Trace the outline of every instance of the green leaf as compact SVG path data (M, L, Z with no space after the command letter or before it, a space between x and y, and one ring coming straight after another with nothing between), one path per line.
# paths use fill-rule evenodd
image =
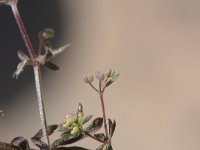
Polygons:
M90 120L92 120L90 119L94 116L92 115L87 115L89 116L84 117L81 122L81 126L82 125L86 123Z
M52 143L51 148L55 148L59 146L71 144L76 142L82 139L83 139L84 135L82 134L77 135L64 138L66 137L63 137L56 140Z
M43 137L42 129L40 129L31 139L33 143L41 149L49 148L47 147L49 146L40 139ZM57 129L58 125L51 125L47 126L47 134L48 136L54 133L55 130Z
M103 149L105 145L106 144L104 144L100 145L97 149L96 147L96 150L103 150Z
M63 138L67 138L65 139L72 137L73 135L69 132L64 132L63 134L62 132L60 136Z
M66 133L70 133L72 129L70 129L66 127L62 127L62 123L61 125L60 123L58 131L61 132Z
M121 74L117 74L115 75L114 75L107 80L106 83L106 87L107 87L113 83L120 75Z
M48 125L47 128L47 134L50 135L54 133L54 132L58 127L58 125L56 124L52 125ZM41 128L33 137L34 138L42 138L43 137L43 133Z
M56 148L56 150L90 150L85 148L79 147L58 147L60 148Z
M102 126L103 122L103 118L99 118L101 117L94 119L92 123L86 128L84 130L85 132L92 133L98 131Z
M98 139L102 141L106 141L106 137L104 133L97 133L99 134L94 134L94 136Z
M109 129L109 133L110 139L113 135L115 130L116 125L116 121L114 119L113 123L110 119L108 119Z
M109 144L106 145L106 150L113 150L112 146Z

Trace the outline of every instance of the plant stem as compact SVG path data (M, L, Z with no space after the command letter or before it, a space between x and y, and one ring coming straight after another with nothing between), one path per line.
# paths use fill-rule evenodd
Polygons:
M35 82L37 94L38 99L38 103L40 116L42 126L43 136L45 140L45 141L48 145L49 146L50 144L47 132L47 128L46 117L45 113L44 100L42 87L41 74L40 67L41 66L37 65L33 67L34 69Z
M28 51L32 61L34 63L36 62L35 57L36 57L35 54L34 50L29 38L24 25L19 13L17 6L17 0L16 0L9 2L9 3L12 9L12 11L18 26L23 39Z
M103 116L104 127L106 136L107 140L108 138L108 130L106 121L106 117L105 108L103 96L104 91L102 91L102 84L100 80L99 82L99 91L101 92L99 92L101 103L102 110Z
M17 4L18 0L9 0L7 4L11 6L12 10L14 16L18 26L23 39L29 53L30 57L32 61L34 71L35 81L36 89L38 100L39 109L41 124L42 126L43 136L47 145L50 146L49 138L47 132L47 126L45 112L44 104L43 100L42 87L41 74L40 70L40 66L38 62L36 60L36 56L31 42L29 38L26 30L22 20L19 13L17 6Z
M87 132L82 129L81 129L85 134L86 135L93 139L97 141L105 144L105 142L99 139Z
M94 86L90 81L89 84L98 94L99 92L100 91L95 88L97 87L94 87Z

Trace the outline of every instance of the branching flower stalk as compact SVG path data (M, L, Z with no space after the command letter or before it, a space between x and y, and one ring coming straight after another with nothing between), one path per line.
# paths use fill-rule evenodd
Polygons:
M102 80L99 80L99 94L101 102L102 113L103 113L104 126L106 137L107 139L108 137L108 130L106 121L106 117L105 106L103 97L104 91L104 89L102 89Z
M106 70L105 73L103 72L97 72L96 74L96 78L99 82L98 90L92 83L94 79L93 75L89 74L84 77L84 82L89 84L92 88L93 89L99 94L101 103L102 112L103 116L103 120L105 132L105 139L106 137L104 144L111 144L111 139L112 135L110 135L110 129L108 134L108 132L107 119L106 114L104 101L104 97L103 97L105 89L115 81L119 76L118 72L117 75L114 70L110 69Z

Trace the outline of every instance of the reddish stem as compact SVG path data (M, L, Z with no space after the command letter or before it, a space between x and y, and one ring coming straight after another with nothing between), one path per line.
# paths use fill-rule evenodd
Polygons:
M108 131L106 119L105 107L104 102L103 95L104 91L102 89L102 83L100 79L99 84L99 92L101 103L102 110L103 116L104 127L106 136L107 139L108 137Z
M44 39L40 36L39 37L39 42L38 51L38 55L40 55L41 54L44 43Z
M17 0L13 1L12 1L8 4L11 6L13 14L15 18L21 34L27 48L31 59L34 64L36 64L36 59L35 61L36 56L33 48L32 43L31 43L27 33L25 27L18 11L17 4Z

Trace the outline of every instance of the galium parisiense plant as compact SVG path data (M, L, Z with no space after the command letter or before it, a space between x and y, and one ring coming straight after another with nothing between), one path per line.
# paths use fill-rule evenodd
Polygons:
M105 109L104 98L104 93L107 87L113 83L120 75L113 70L108 68L105 72L97 72L95 76L98 83L97 88L93 83L94 75L89 74L85 75L83 81L89 85L94 91L98 93L100 99L103 117L97 117L85 128L85 124L91 121L92 115L85 116L83 111L83 107L81 103L78 104L78 108L76 113L71 113L66 115L64 121L59 124L47 125L47 122L45 113L44 100L42 86L41 70L41 66L45 66L50 69L58 71L59 67L49 61L64 50L71 45L68 44L56 49L53 49L49 41L49 39L53 38L55 34L52 28L47 28L43 30L44 31L39 32L39 44L38 49L36 54L25 28L17 7L18 0L0 0L0 5L6 5L10 6L26 47L28 51L28 55L21 51L17 53L20 60L16 70L13 75L14 78L18 78L19 76L28 65L33 67L35 82L39 110L42 129L39 130L31 139L34 144L41 150L54 150L58 149L69 150L86 150L85 148L79 147L62 147L65 145L71 144L83 139L89 137L101 143L97 150L113 150L111 140L116 126L116 122L109 119L107 120ZM22 137L16 137L9 143L0 142L0 150L32 150L29 145L28 140ZM60 133L60 138L55 140L51 144L48 137L56 131ZM95 133L104 125L104 133ZM0 109L0 118L5 114ZM43 50L45 52L43 55Z

